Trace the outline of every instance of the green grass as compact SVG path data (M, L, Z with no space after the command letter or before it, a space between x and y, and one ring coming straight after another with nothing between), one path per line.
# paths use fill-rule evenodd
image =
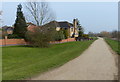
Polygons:
M71 42L59 44L55 44L53 45L49 48L36 48L20 46L4 47L2 48L3 52L2 56L3 70L3 80L16 80L25 79L30 77L41 73L49 70L56 67L60 66L64 64L72 59L76 58L78 56L86 49L87 49L94 40L90 40L92 41L75 42Z
M120 46L120 41L113 40L106 38L105 39L105 40L116 53L120 55L120 50L118 46L119 44Z

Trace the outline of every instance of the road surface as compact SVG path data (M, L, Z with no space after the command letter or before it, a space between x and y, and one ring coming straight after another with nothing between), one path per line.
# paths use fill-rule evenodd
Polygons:
M44 73L37 76L32 77L31 80L112 80L117 79L116 76L117 78L117 73L118 71L116 63L117 60L116 60L117 55L113 54L106 42L101 38L100 38L94 42L93 43L89 48L78 57L74 59L60 67L54 69L50 71Z

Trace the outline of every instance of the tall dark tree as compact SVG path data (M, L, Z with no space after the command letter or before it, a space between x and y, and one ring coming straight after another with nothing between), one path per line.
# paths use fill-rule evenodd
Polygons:
M80 22L77 18L77 23L78 33L78 37L82 37L83 33L84 35L84 30L80 23Z
M19 4L17 10L17 16L14 26L15 27L14 30L13 34L17 35L18 37L25 38L25 34L27 30L27 26L24 15L23 14L22 10L22 6L23 5Z

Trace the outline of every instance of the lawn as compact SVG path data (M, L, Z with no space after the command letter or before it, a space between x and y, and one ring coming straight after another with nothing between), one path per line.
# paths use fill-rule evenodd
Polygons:
M111 39L105 38L105 40L116 53L120 55L120 50L118 45L120 45L120 41L113 40Z
M49 70L56 67L60 66L73 59L80 55L85 49L87 49L94 40L92 40L90 41L73 42L71 42L58 44L54 44L49 48L35 48L22 46L18 46L4 47L2 48L3 54L2 54L3 72L3 80L16 80L25 79L30 77L41 73Z

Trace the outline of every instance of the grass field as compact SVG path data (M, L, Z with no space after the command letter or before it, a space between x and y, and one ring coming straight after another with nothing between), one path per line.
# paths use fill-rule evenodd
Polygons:
M118 46L119 44L120 46L120 40L119 42L115 40L110 40L112 39L105 38L105 40L116 53L120 55L120 50Z
M94 40L90 40L92 41L75 42L72 42L57 44L52 45L50 48L36 48L21 46L5 47L3 47L2 61L3 65L3 80L16 80L25 79L31 76L33 76L49 70L56 67L60 66L64 64L72 59L76 58L78 56L86 49L87 49Z

